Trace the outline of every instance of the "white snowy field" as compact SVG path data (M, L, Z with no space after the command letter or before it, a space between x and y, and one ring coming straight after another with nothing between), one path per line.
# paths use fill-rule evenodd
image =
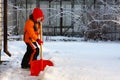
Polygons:
M8 47L11 54L12 52L12 57L9 57L4 54L4 52L2 52L2 60L9 60L9 62L4 62L4 63L0 65L0 80L120 80L120 42L87 42L81 41L77 40L79 41L44 41L43 49L44 59L48 59L54 62L54 67L46 67L45 71L40 73L39 76L30 76L30 71L29 69L25 70L20 68L21 61L24 54L26 50L26 46L23 41L9 41L8 43ZM59 38L63 38L61 37L57 37L57 39Z

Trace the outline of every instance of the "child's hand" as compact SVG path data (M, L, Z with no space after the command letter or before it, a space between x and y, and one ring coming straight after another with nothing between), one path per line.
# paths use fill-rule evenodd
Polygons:
M44 44L42 43L44 42L39 39L37 39L38 44L40 45Z

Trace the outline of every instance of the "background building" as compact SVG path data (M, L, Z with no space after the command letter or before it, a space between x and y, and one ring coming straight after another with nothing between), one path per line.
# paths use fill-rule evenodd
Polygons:
M43 27L44 35L49 36L53 35L72 36L76 36L85 37L85 39L90 39L88 38L97 39L108 39L115 40L120 38L119 19L120 21L120 6L119 8L120 1L118 0L77 0L36 0L8 0L8 14L7 12L8 18L8 22L7 20L8 26L8 35L22 35L23 33L23 28L26 20L32 12L32 10L36 7L40 7L43 11L45 15L45 20L43 24ZM104 27L115 28L112 30L108 30ZM100 33L96 31L100 29ZM103 33L103 29L107 32ZM99 23L99 21L101 22L102 20L102 23ZM114 25L115 24L117 25Z

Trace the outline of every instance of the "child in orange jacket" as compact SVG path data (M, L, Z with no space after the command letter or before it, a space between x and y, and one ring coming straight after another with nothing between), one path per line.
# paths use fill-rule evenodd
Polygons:
M33 59L31 60L36 60L38 55L39 55L39 45L42 45L43 41L42 42L39 36L40 32L40 27L42 27L41 24L44 19L44 15L42 10L39 8L34 8L33 12L29 17L29 18L26 22L24 28L24 42L26 43L27 47L26 53L24 55L23 60L22 58L21 68L24 68L25 69L30 67L30 60L32 55L33 55Z

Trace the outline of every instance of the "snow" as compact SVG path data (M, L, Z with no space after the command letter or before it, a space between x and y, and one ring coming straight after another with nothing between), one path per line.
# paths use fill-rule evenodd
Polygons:
M2 50L2 60L5 60L10 62L5 62L0 65L0 80L120 80L120 53L119 48L120 50L120 46L119 42L109 42L111 41L106 42L98 41L99 42L91 41L86 42L84 41L80 41L80 38L76 38L60 37L50 37L48 41L44 41L43 49L43 53L44 59L48 59L52 61L54 64L54 66L52 67L47 66L45 70L38 75L40 76L30 76L30 70L28 69L21 69L20 66L22 58L26 50L26 46L23 41L9 41L8 44L8 48L12 55L12 57L8 57L7 54L6 56Z

